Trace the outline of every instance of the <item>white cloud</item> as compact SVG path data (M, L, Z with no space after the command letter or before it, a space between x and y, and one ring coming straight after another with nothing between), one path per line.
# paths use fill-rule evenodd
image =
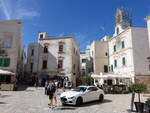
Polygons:
M0 0L0 6L2 7L0 7L6 18L6 19L10 19L11 18L10 15L9 4L5 4L7 3L3 0Z
M103 32L105 29L105 27L104 26L100 26L100 28Z
M35 0L0 0L0 8L3 13L5 17L5 19L9 20L10 19L29 19L35 17L40 16L40 14L36 9L34 6L35 2Z

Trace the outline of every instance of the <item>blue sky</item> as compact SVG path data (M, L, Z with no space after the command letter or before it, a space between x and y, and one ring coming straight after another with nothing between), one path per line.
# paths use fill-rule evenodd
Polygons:
M114 33L115 17L115 12L116 8L124 7L125 8L131 8L132 10L133 25L136 26L146 26L146 22L144 20L145 17L150 14L150 0L0 0L0 20L8 19L21 19L22 23L23 39L23 43L27 48L27 45L31 42L36 42L37 40L38 32L47 32L49 36L59 36L68 35L75 36L79 45L80 45L81 50L85 49L86 45L92 42L92 40L96 40L99 39L105 35L110 35Z

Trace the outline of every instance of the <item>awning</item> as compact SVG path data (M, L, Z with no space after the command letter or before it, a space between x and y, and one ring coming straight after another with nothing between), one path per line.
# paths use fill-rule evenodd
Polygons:
M97 78L101 79L104 78L102 79L108 78L106 79L111 78L132 78L132 76L128 75L123 75L119 74L121 75L117 74L102 74L98 75L96 74L92 74L91 77L93 78L95 78L99 79Z
M4 70L0 69L0 75L14 75L16 74L7 70Z

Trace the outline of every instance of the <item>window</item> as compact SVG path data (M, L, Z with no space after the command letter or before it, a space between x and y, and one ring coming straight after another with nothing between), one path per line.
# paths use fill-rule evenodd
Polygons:
M112 85L113 81L110 79L107 80L107 85Z
M62 69L63 67L63 60L58 60L58 69Z
M11 48L12 44L12 38L10 37L7 37L3 38L3 47L6 48Z
M85 63L86 61L86 59L82 59L82 63Z
M117 60L114 60L114 67L117 67Z
M117 34L119 34L119 28L117 26Z
M6 77L5 79L6 76L4 75L0 75L0 79L1 83L5 83L6 79L5 81Z
M75 55L75 48L73 48L73 51Z
M48 53L48 46L44 46L44 53Z
M113 46L114 52L116 52L116 45Z
M11 76L6 76L6 83L10 83L11 81Z
M32 49L31 52L31 56L34 56L34 49Z
M40 34L40 39L44 38L43 37L43 34Z
M42 70L43 69L47 69L47 60L43 60Z
M33 71L33 63L31 63L30 66L31 74Z
M75 72L75 70L76 67L74 63L73 68Z
M106 65L104 65L104 72L107 73L108 71L108 66Z
M106 51L105 56L108 56L108 53Z
M111 70L113 73L113 65L111 65Z
M95 91L99 90L95 87L91 87L87 89L90 91Z
M0 66L5 67L9 67L10 63L10 58L0 58Z
M109 73L111 71L111 67L109 65Z
M59 52L63 52L63 45L61 45L63 44L59 45Z
M123 40L121 43L122 44L122 48L125 48L125 44Z
M122 59L122 65L125 66L126 64L126 60L124 56Z

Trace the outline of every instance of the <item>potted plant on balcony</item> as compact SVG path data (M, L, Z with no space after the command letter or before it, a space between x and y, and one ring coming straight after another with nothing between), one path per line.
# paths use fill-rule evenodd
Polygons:
M143 113L144 109L144 103L141 102L140 93L146 90L147 88L146 84L142 83L134 83L133 85L132 83L130 87L132 91L138 94L138 100L140 101L136 102L133 103L135 103L136 111L142 113Z

